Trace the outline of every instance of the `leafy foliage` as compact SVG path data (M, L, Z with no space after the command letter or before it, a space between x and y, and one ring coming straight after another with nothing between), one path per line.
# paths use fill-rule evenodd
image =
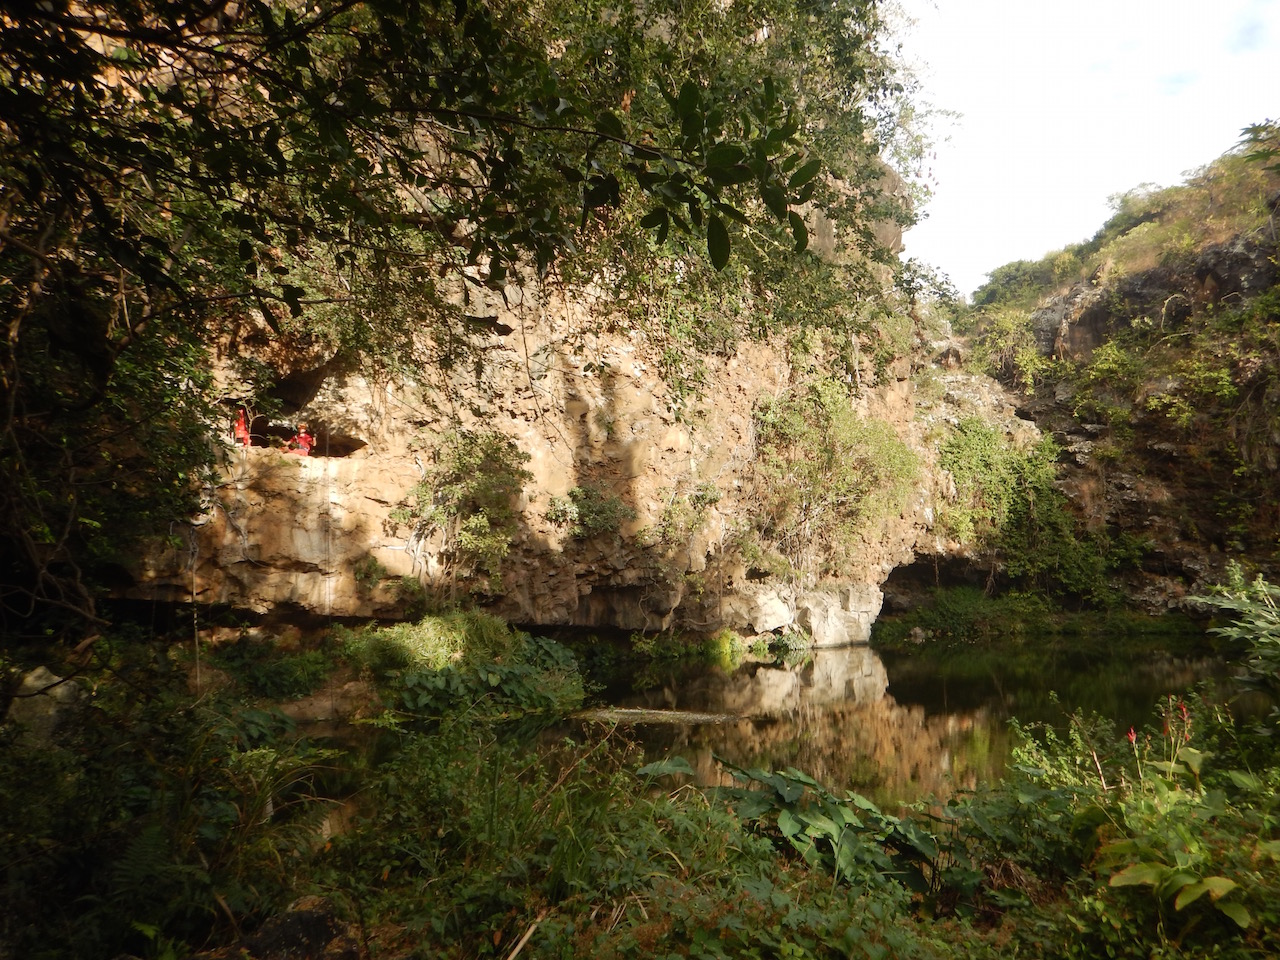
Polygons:
M468 666L500 660L512 656L523 642L523 635L499 619L476 610L456 609L423 617L417 621L384 626L370 625L360 629L334 628L334 639L346 659L379 680L409 670L440 670L451 664Z
M832 380L818 380L802 389L760 402L755 413L756 444L755 495L758 502L758 535L764 543L775 545L796 571L808 575L825 573L856 551L859 540L874 519L900 509L918 472L916 457L885 422L863 420L854 412L846 390ZM823 569L815 569L816 557L823 557Z
M282 655L270 641L241 638L233 643L220 645L211 659L216 666L234 674L249 694L258 697L284 699L300 697L310 693L325 680L334 666L328 650L316 648Z
M940 519L950 535L963 542L976 542L996 552L1003 562L1006 575L1015 582L1053 593L1067 593L1095 600L1107 600L1109 593L1106 572L1132 560L1128 542L1116 537L1115 541L1104 531L1087 531L1068 507L1065 496L1055 486L1058 447L1049 436L1028 449L1018 449L988 424L976 418L965 418L940 445L939 462L955 478L956 500L947 506Z
M1244 128L1240 146L1193 174L1181 185L1163 188L1147 183L1110 198L1113 214L1091 239L1051 252L1039 261L1016 261L991 271L988 282L973 293L972 300L976 307L1004 306L1029 312L1041 298L1073 282L1134 274L1156 266L1182 266L1189 254L1237 236L1260 236L1275 241L1275 223L1266 203L1274 193L1280 173L1269 161L1274 155L1277 133L1275 123L1267 121Z
M477 587L493 592L501 586L500 565L519 526L514 502L532 475L522 467L529 459L510 438L495 432L477 433L457 430L445 436L436 452L435 467L409 493L409 502L394 513L395 519L413 524L413 538L442 530L452 565L451 583L476 578Z
M622 523L636 518L636 511L616 496L592 484L587 484L573 487L565 498L552 497L547 510L547 519L558 526L568 526L572 537L583 539L605 534L617 534Z
M122 953L145 954L157 930L170 943L198 944L279 910L300 865L306 860L323 807L314 798L319 771L334 755L299 737L282 715L242 705L233 697L207 696L197 701L185 691L186 674L174 671L164 652L129 639L118 646L105 639L96 647L104 660L91 668L96 694L53 744L33 743L6 726L0 733L0 855L7 866L0 883L0 943L20 956L108 958ZM121 653L105 658L112 645Z
M1228 583L1220 586L1211 594L1198 599L1233 616L1233 624L1213 627L1214 632L1231 640L1248 642L1249 654L1245 662L1249 680L1255 685L1270 691L1273 695L1280 694L1280 588L1258 575L1253 581L1246 581L1240 567L1233 563L1228 568Z

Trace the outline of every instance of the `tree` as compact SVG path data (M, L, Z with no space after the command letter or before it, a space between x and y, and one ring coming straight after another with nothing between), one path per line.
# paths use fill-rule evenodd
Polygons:
M93 578L108 576L121 529L136 532L189 510L218 413L205 389L203 356L227 320L254 310L279 333L324 335L349 356L393 358L414 335L414 322L442 309L441 276L502 288L516 274L541 277L619 226L623 209L665 250L702 247L715 270L725 269L735 248L762 271L798 255L807 246L806 208L819 204L871 249L869 221L885 212L871 184L880 172L875 158L900 95L874 0L713 2L521 3L504 0L173 0L5 3L0 8L0 293L7 337L0 359L0 539L4 545L0 608L21 620L50 607L95 618Z

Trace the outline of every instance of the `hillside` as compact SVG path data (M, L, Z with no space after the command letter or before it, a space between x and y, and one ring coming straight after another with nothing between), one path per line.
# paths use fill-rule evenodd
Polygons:
M1228 556L1268 574L1276 569L1276 532L1280 527L1280 326L1280 271L1277 267L1277 205L1280 201L1280 170L1274 160L1280 129L1266 124L1252 129L1245 144L1202 169L1178 187L1136 189L1115 199L1116 214L1089 240L1049 254L1038 262L1015 262L995 269L956 324L971 336L974 362L1022 393L1021 409L1062 446L1060 485L1087 526L1130 543L1134 561L1122 578L1129 591L1159 607L1219 579Z

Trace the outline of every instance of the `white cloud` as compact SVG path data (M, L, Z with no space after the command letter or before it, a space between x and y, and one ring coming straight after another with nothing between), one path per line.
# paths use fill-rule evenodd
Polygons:
M1234 146L1244 125L1280 115L1280 3L1270 0L1222 0L1211 6L1186 0L1079 0L1071 5L1005 0L902 0L903 8L919 23L903 40L908 56L916 61L925 83L924 98L939 108L963 113L948 141L937 145L936 194L924 223L907 234L905 256L921 258L948 273L963 292L978 287L989 270L1013 259L1031 259L1091 235L1109 215L1107 197L1147 182L1168 185Z

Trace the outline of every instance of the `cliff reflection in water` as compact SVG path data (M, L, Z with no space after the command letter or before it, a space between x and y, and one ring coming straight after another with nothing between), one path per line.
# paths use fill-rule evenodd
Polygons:
M672 678L658 686L619 701L618 706L730 715L739 719L715 724L641 724L636 730L649 759L680 754L691 762L702 785L729 785L733 780L713 758L713 753L738 766L777 769L793 765L835 790L855 789L883 803L908 802L932 795L943 796L1000 776L1008 749L1008 736L1003 719L992 717L987 707L929 715L923 706L898 704L888 693L889 680L883 661L867 646L816 650L809 661L793 667L779 664L749 664L730 674L715 668L695 677Z

